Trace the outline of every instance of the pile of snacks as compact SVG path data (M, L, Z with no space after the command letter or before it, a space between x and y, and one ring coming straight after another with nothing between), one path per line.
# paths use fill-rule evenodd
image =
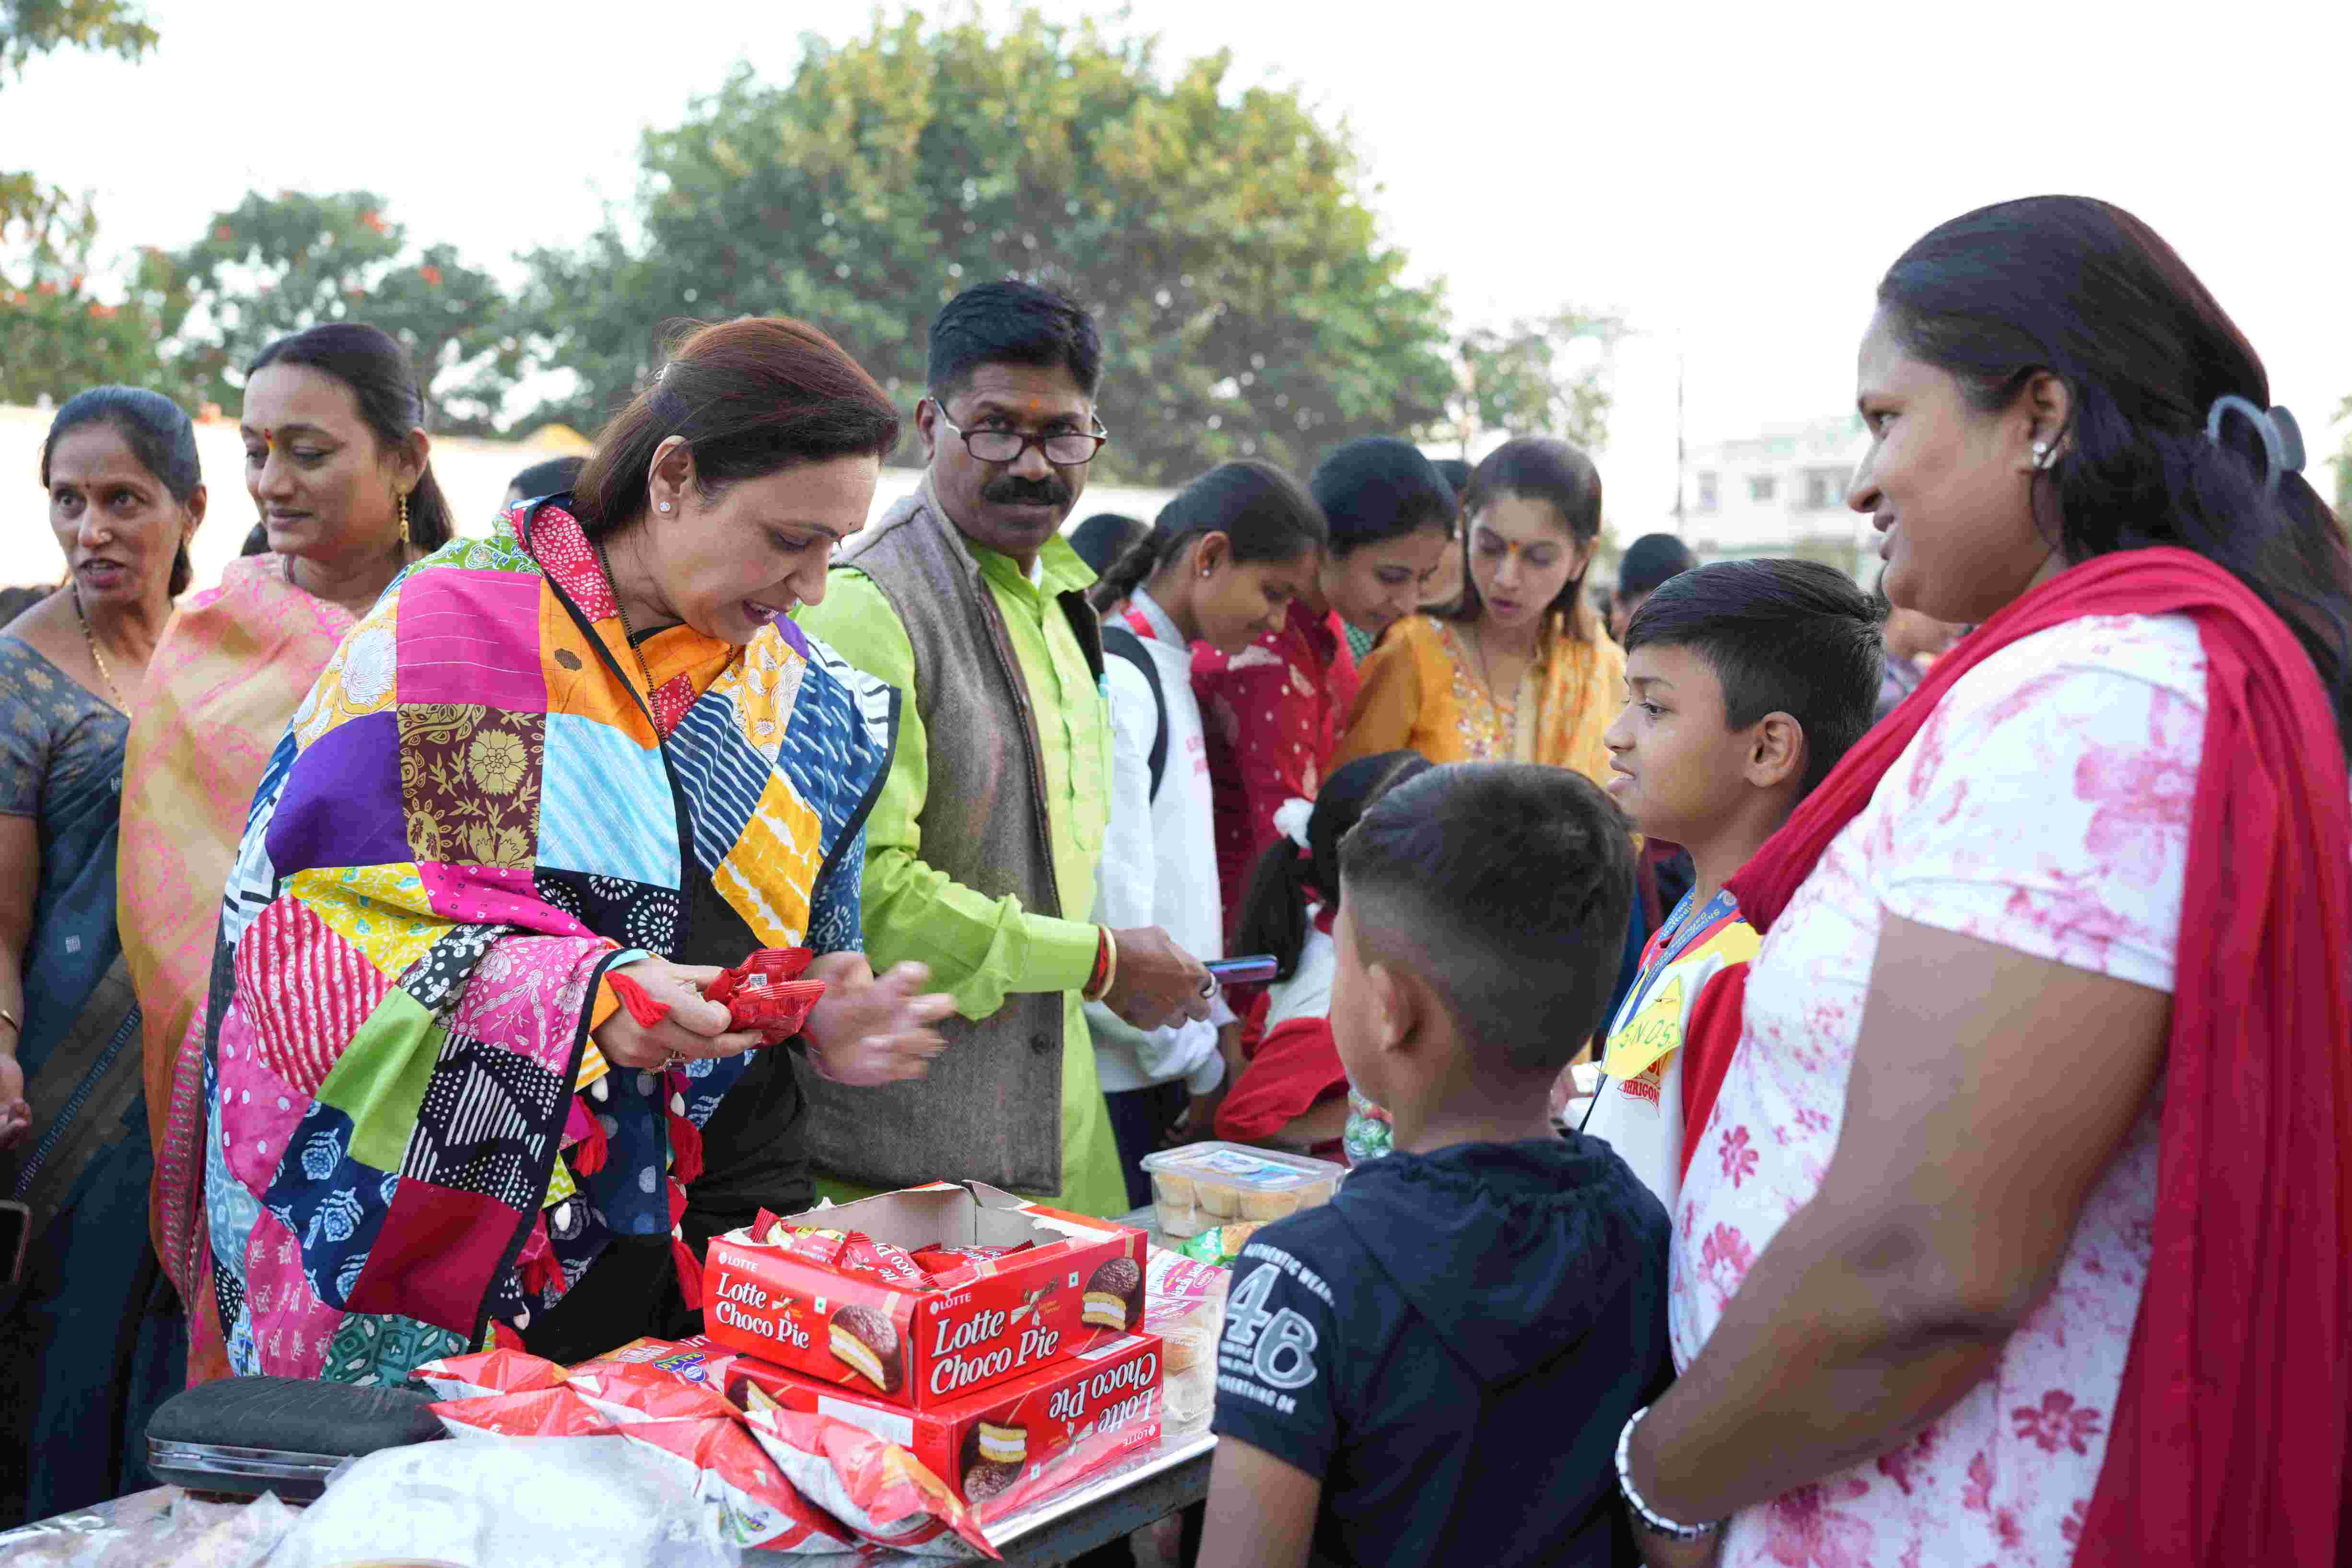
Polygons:
M737 1356L725 1376L730 1389L754 1388L787 1413L845 1420L913 1454L982 1518L999 1517L1160 1436L1163 1363L1161 1340L1144 1330L1147 1245L1141 1232L1041 1206L983 1185L935 1184L783 1219L764 1213L749 1227L712 1240L705 1264L704 1305L710 1341Z
M1265 1223L1329 1202L1347 1167L1313 1157L1210 1141L1148 1155L1140 1162L1152 1179L1157 1226L1162 1234L1177 1238L1190 1237L1227 1222Z

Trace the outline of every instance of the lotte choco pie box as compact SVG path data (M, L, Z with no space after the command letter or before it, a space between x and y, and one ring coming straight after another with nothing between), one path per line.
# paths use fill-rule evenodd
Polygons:
M934 1407L1126 1338L1142 1320L1146 1237L1141 1232L1035 1205L984 1184L933 1184L778 1219L763 1214L754 1225L711 1240L703 1280L706 1334L719 1345L887 1405L916 1409ZM938 1268L936 1274L914 1260L919 1253Z

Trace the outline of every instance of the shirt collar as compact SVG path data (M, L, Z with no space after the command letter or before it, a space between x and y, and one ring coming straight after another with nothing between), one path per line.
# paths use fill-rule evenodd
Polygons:
M1148 621L1156 638L1176 647L1187 647L1187 641L1165 609L1157 604L1145 588L1139 586L1129 597L1129 604L1142 614Z

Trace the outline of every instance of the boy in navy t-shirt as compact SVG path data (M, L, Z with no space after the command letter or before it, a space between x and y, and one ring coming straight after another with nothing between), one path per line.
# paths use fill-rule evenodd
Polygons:
M1668 1219L1658 1202L1606 1144L1550 1127L1546 1089L1602 1019L1635 882L1626 822L1591 783L1570 772L1524 763L1440 767L1383 795L1342 843L1332 1029L1351 1081L1394 1117L1394 1154L1354 1172L1330 1205L1265 1226L1235 1262L1218 1367L1216 1450L1201 1564L1303 1565L1311 1554L1353 1563L1613 1564L1638 1561L1616 1494L1613 1452L1619 1430L1671 1377L1664 1326Z

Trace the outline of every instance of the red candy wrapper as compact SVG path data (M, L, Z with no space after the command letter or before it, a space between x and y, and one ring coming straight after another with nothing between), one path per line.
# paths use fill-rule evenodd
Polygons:
M722 1394L736 1356L699 1336L681 1342L646 1337L573 1367L573 1374L609 1365L642 1365L687 1384L703 1386Z
M572 1370L568 1378L571 1389L617 1426L650 1420L732 1419L739 1414L720 1393L707 1385L683 1381L658 1368L641 1363L589 1363Z
M853 1232L848 1235L835 1266L842 1270L869 1275L909 1289L929 1289L934 1281L908 1251L890 1243L877 1241L863 1234Z
M499 1349L478 1353L438 1359L417 1368L412 1375L431 1388L443 1401L469 1400L497 1394L562 1387L565 1381L565 1370L558 1364L519 1351Z
M728 1005L733 1029L757 1029L774 1042L797 1035L824 992L824 982L798 979L815 956L810 949L760 949L737 967L724 971L704 989L707 998Z
M755 1388L747 1389L750 1432L758 1444L809 1500L871 1542L903 1550L919 1546L950 1531L991 1559L1001 1559L961 1500L908 1451L845 1421L783 1409Z

